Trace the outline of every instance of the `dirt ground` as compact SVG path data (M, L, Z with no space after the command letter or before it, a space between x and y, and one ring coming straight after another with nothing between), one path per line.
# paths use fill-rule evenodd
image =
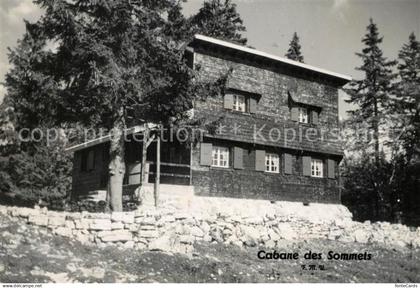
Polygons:
M142 251L112 247L102 249L85 245L67 238L50 235L45 228L36 228L0 215L0 283L33 282L55 282L59 283L72 282L97 282L101 283L118 282L141 282L145 283L156 282L168 283L179 282L230 282L347 282L420 282L420 251L387 249L376 246L317 240L297 243L289 241L282 242L281 248L277 248L276 252L297 252L301 257L297 260L262 260L257 257L258 252L262 250L269 252L274 250L261 248L243 249L233 246L205 243L197 245L192 256L150 251ZM372 260L326 260L329 251L340 253L371 253ZM310 251L323 254L323 260L305 260L303 256Z

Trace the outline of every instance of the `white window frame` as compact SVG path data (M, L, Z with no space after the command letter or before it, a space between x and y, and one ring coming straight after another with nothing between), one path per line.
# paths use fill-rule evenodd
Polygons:
M298 118L300 123L309 123L309 112L307 108L303 107L299 107L298 110Z
M246 112L246 98L244 95L234 94L233 95L233 110L241 112Z
M324 166L323 160L319 159L311 159L311 176L317 178L323 178Z
M280 167L279 168L280 160L279 156L278 154L270 153L266 153L265 158L265 168L266 166L265 172L274 173L279 173Z
M212 167L227 168L229 168L230 153L230 149L228 147L220 146L213 146L212 149Z

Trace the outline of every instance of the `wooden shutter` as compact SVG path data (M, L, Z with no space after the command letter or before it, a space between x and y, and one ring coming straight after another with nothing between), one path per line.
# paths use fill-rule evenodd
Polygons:
M212 144L210 143L201 143L200 148L200 164L204 166L211 166L212 160Z
M284 173L286 174L290 174L294 173L292 171L292 155L287 153L285 153L284 156Z
M249 97L249 112L252 113L256 113L257 111L257 100L255 98L251 97L250 99Z
M234 147L234 157L233 168L236 169L243 169L243 152L242 148L238 147Z
M233 95L231 94L225 94L224 99L224 108L227 109L233 109Z
M317 125L318 123L318 112L316 111L311 111L311 123Z
M328 159L328 165L327 163L328 173L328 178L334 179L335 177L335 161L331 159Z
M303 156L302 158L302 162L303 174L305 176L311 176L311 157L307 156Z
M91 171L94 170L95 166L95 152L94 150L90 150L87 155L87 162L86 160L87 164L86 165L87 171Z
M298 107L292 107L291 112L291 120L294 121L298 121L299 119L299 112Z
M255 170L258 171L265 171L266 166L265 163L265 151L263 150L256 150L255 153Z

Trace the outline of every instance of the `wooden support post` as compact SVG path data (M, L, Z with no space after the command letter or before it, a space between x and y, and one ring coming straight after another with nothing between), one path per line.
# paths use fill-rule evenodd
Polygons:
M159 199L159 195L160 177L160 163L161 165L160 159L161 153L160 149L161 143L160 135L157 135L156 140L156 167L155 182L154 189L155 207L159 206L158 205Z
M143 141L142 154L141 173L141 177L140 181L143 188L146 183L145 182L146 176L146 172L145 167L146 169L147 147L147 143L149 136L149 130L145 130L143 134Z

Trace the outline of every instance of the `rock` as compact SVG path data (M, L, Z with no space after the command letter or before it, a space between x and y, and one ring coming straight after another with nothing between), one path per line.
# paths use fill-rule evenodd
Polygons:
M266 241L264 246L267 248L272 249L276 247L276 242L272 240L268 240L267 243Z
M154 230L140 230L139 233L139 237L148 238L157 238L159 234L158 235L158 231Z
M133 241L127 241L127 242L123 244L123 248L127 249L131 249L134 248L135 244L135 242Z
M89 228L90 230L103 231L107 231L111 230L111 220L109 219L94 219L92 223L90 223Z
M142 230L156 230L156 229L155 225L145 225L141 224L139 229Z
M66 220L65 223L65 227L69 228L70 229L75 229L75 225L73 221L71 220Z
M252 247L257 245L259 241L260 237L260 235L257 229L253 227L249 226L246 226L242 225L241 228L242 235L241 240L246 246L248 246Z
M288 240L293 240L298 238L298 236L296 232L289 223L285 222L283 223L279 223L278 227L279 233L278 233L281 237L282 238Z
M111 231L103 231L99 232L97 236L101 239L102 242L122 242L131 241L133 240L132 233L128 231L124 230L115 230Z
M93 223L93 220L89 219L86 219L82 218L78 220L76 220L74 221L75 225L75 228L78 229L86 230L89 229L91 223Z
M256 217L244 218L242 221L243 224L250 225L262 225L264 222L263 217L259 216L254 216Z
M134 223L135 220L134 215L135 217L134 212L113 212L111 216L112 223L113 222L121 222L125 224L130 224Z
M83 244L87 244L91 242L92 242L90 238L90 235L81 233L78 230L76 234L74 234L75 240L76 240L82 243Z
M54 232L57 236L58 235L66 237L72 237L73 233L72 235L72 230L68 228L64 227L59 227L54 230Z
M220 243L224 242L223 241L223 236L222 231L220 227L214 226L216 227L212 227L209 233L209 236L214 240Z
M201 226L201 230L205 233L203 234L208 234L209 230L210 232L210 227L208 223L204 221L205 222L202 222Z
M172 251L173 246L174 242L169 235L165 235L163 236L158 238L150 242L149 247L150 250L163 251Z
M354 230L353 234L355 241L355 242L362 243L368 243L369 238L369 234L365 231L363 229L359 229L355 231Z
M196 226L192 227L192 228L190 232L191 235L197 237L204 237L204 233L201 229Z
M143 218L135 218L135 223L138 223L144 225L155 225L156 221L154 217L147 217Z
M48 220L48 226L58 227L59 226L63 226L67 223L66 222L64 214L62 217L50 217Z
M269 229L268 231L268 235L271 240L276 241L280 240L280 236L272 229Z
M190 235L180 235L179 238L180 243L185 244L193 244L194 242L194 237L193 237Z
M111 230L120 230L124 229L124 224L120 222L112 222L111 225Z
M32 224L39 226L47 226L48 224L48 217L40 215L40 216L29 215L28 221L31 225Z
M190 215L186 213L178 213L174 215L175 220L181 220L186 219L190 217Z
M163 223L170 223L175 222L175 217L172 215L166 215L162 217L159 221Z

